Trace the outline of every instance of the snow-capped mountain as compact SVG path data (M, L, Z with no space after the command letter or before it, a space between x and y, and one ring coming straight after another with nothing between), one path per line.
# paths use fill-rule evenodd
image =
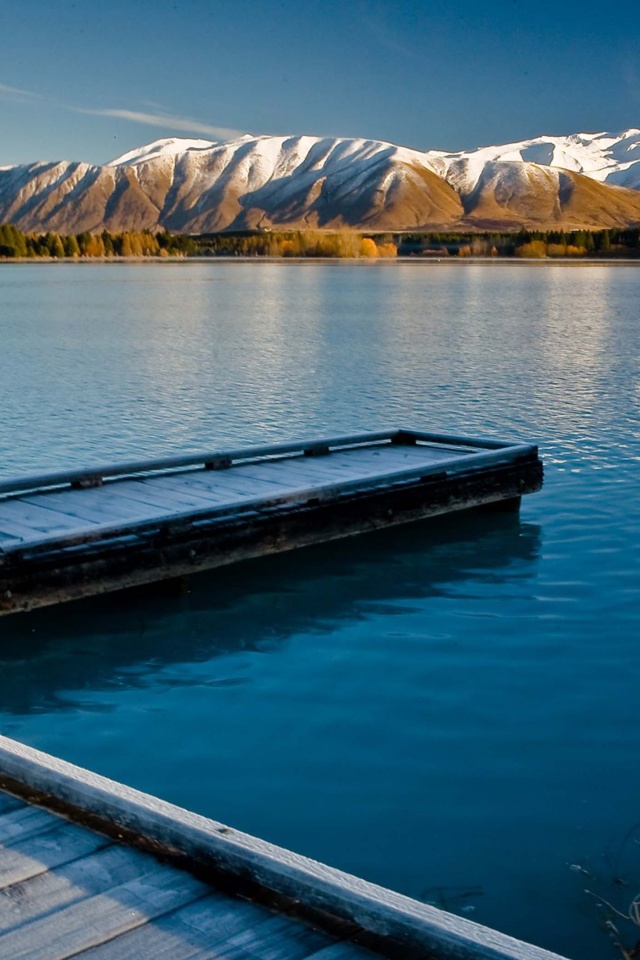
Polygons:
M601 182L640 190L640 129L631 129L618 134L604 133L581 133L565 137L543 136L529 140L497 146L490 146L467 152L449 153L438 151L429 151L427 155L433 163L435 170L448 179L462 192L472 192L487 164L497 162L523 162L563 169L580 173Z
M384 142L339 138L246 136L230 142L162 140L126 154L103 167L74 163L41 163L0 171L0 222L9 221L25 229L96 230L105 227L115 230L166 227L172 230L196 233L272 226L389 229L421 227L425 222L448 225L461 217L464 209L456 192L434 172L424 154Z
M620 134L580 134L569 137L545 137L463 153L421 152L381 141L303 136L245 136L223 143L175 138L160 140L131 151L102 166L73 162L44 162L0 169L0 222L12 222L23 229L68 232L160 228L190 233L259 228L350 228L373 230L553 228L614 227L640 223L640 130L630 130Z

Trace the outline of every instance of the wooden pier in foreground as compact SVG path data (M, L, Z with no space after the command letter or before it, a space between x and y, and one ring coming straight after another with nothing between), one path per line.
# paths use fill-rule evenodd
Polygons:
M517 509L521 495L537 491L542 485L542 468L536 445L401 430L218 451L0 481L0 615L187 574L246 559L472 507L495 504Z
M379 955L396 960L563 960L559 956L288 851L0 736L0 957L7 960L243 960L374 960Z

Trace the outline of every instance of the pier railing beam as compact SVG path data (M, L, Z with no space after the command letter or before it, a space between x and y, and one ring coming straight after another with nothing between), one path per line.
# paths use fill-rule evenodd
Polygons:
M293 900L303 912L320 918L325 915L355 924L362 932L362 942L390 957L419 960L563 960L558 955L347 874L105 778L0 735L0 788L14 793L113 835L125 830L126 838L161 854L183 855L185 868L210 865L218 878L225 874L264 889L272 898L284 897L289 911Z

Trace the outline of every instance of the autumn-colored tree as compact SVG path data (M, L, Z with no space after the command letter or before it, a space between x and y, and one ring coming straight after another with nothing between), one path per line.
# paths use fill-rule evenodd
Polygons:
M371 258L369 259L377 258L379 254L378 248L374 240L365 236L361 241L360 246L360 256L364 258Z
M132 236L129 232L122 233L121 252L121 256L126 257L131 257L136 255L132 241Z
M543 241L534 239L515 248L515 256L523 258L533 258L538 259L547 257L547 244Z
M378 245L379 256L385 258L393 258L397 257L398 253L397 247L394 243L390 242L386 242Z
M100 235L90 235L90 239L86 242L85 246L84 255L93 258L100 258L105 256L105 250L104 243Z

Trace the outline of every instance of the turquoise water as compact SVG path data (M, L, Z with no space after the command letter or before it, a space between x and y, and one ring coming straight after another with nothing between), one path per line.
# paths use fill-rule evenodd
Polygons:
M603 928L603 912L585 886L623 907L640 888L640 780L637 690L640 426L638 352L640 269L621 266L486 264L301 264L211 263L121 265L0 265L0 475L223 444L403 425L538 440L546 466L545 488L524 501L520 518L466 514L256 562L153 590L0 620L0 730L11 736L311 856L581 960L619 956ZM618 921L626 942L635 943L637 929Z

